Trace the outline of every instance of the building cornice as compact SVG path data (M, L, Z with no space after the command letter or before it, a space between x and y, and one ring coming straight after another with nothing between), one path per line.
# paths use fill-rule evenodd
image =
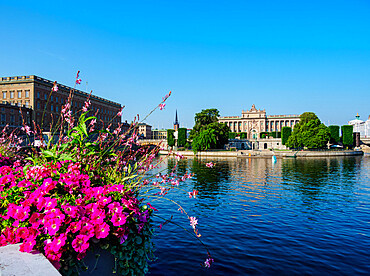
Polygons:
M37 76L35 75L31 75L27 76L21 76L5 77L1 77L0 80L0 85L3 84L9 84L30 83L37 83L46 85L51 88L52 88L54 82ZM88 97L90 94L80 90L72 88L62 84L58 83L58 88L61 89L69 91L74 90L75 95L83 96L84 97ZM102 103L114 105L121 108L121 104L91 94L91 98Z

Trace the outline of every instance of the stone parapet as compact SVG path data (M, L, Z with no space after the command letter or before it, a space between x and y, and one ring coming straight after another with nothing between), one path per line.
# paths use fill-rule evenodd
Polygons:
M61 275L51 263L46 259L44 255L38 252L29 253L21 252L19 250L19 244L12 244L0 248L0 275L3 276L38 276L42 275L53 276L59 276Z

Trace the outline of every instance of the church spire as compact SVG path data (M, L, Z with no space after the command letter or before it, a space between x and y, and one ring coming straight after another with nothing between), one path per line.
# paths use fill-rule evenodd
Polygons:
M177 108L176 110L175 119L174 126L174 130L177 131L179 127L178 117L177 112Z

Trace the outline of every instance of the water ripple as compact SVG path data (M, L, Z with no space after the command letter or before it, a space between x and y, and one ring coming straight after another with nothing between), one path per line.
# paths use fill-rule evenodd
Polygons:
M186 200L186 195L177 192L169 194L170 198L180 202L189 213L199 218L199 227L203 240L210 248L215 261L214 266L208 271L199 265L207 256L201 245L176 226L169 224L157 231L154 239L158 260L150 265L151 275L303 275L370 275L370 158L364 157L346 158L293 159L279 160L274 164L268 159L225 159L211 160L218 164L211 170L204 165L205 160L196 160L190 159L183 161L180 168L193 172L194 178L184 183L181 188L188 190L196 189L200 192L197 200ZM163 217L169 217L175 213L174 220L184 227L190 227L187 220L183 218L169 202L156 203ZM174 162L168 162L169 168Z

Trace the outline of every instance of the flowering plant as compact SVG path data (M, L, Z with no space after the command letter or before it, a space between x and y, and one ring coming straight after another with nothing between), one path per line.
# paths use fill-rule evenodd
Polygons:
M49 143L46 147L41 146L41 152L34 151L31 157L23 159L19 157L12 161L4 156L0 156L0 232L0 246L21 242L20 250L26 252L36 249L40 251L65 275L78 274L80 270L85 268L82 261L89 250L99 247L109 250L116 260L114 271L120 274L145 274L148 270L148 259L153 258L153 246L150 239L153 233L152 216L155 208L145 201L145 197L151 189L160 189L154 196L161 197L192 175L188 174L178 177L173 174L158 176L151 180L146 173L157 166L160 160L154 159L159 148L152 149L138 146L138 138L135 121L127 132L122 132L120 125L111 132L110 126L102 130L95 130L96 116L88 116L90 103L88 98L76 123L71 110L73 90L67 102L62 109L61 122L53 131L59 134L59 140L54 144ZM197 229L198 218L188 216L185 210L181 209L187 216L197 238L201 237ZM209 267L213 260L209 254L204 266ZM32 131L27 127L28 133L41 135L35 127ZM188 192L189 197L196 197L198 191ZM169 93L157 108L162 109ZM56 81L51 91L57 91ZM77 73L76 83L82 82Z

